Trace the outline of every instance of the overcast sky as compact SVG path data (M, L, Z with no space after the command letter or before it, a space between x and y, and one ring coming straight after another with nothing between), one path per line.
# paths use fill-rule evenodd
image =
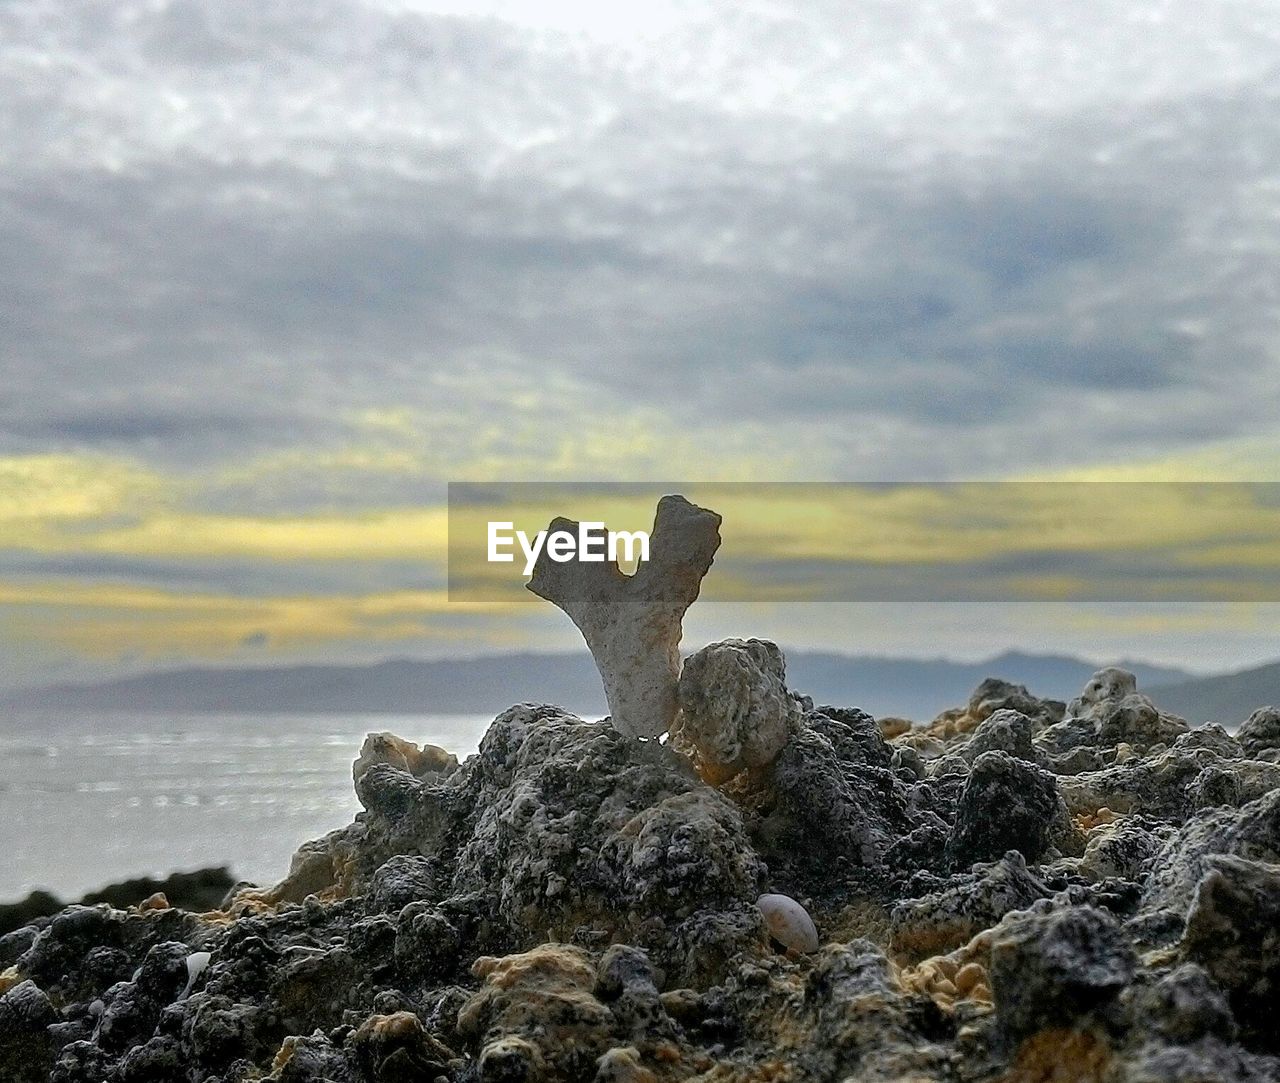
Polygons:
M8 614L0 683L209 658L362 657L574 642L557 622L449 610L436 597L442 570L423 551L447 479L919 479L1059 475L1276 477L1280 443L1280 7L1269 1L657 3L389 3L203 0L6 3L0 9L0 596ZM975 655L1007 645L1085 649L1114 633L1138 655L1185 661L1273 656L1277 619L1255 608L1251 616L1094 621L1093 631L992 613L981 634L940 612L871 639L854 609L818 629L833 648ZM775 619L782 634L815 625L794 615Z

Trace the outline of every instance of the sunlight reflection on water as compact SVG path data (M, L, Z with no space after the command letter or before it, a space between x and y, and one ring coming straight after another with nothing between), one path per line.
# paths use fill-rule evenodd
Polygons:
M0 718L0 901L16 898L39 886L69 897L130 877L226 863L234 876L265 883L280 878L299 843L346 824L359 809L351 784L351 763L366 732L389 730L414 741L442 745L462 758L474 752L491 715L293 715L145 714L110 712L7 711Z

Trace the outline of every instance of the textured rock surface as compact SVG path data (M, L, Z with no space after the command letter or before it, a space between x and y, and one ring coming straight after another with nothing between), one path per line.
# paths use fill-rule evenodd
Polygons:
M555 562L545 546L540 553L527 589L561 608L581 631L602 677L614 727L630 736L656 737L667 732L676 716L683 615L696 598L720 542L720 516L676 496L664 496L659 502L650 539L650 559L640 564L633 576L624 575L614 560ZM568 531L577 536L579 523L557 517L548 527L548 532Z
M1272 1016L1280 973L1280 779L1268 717L1260 713L1237 740L1215 725L1189 729L1144 704L1124 676L1096 680L1071 710L1005 682L986 681L968 704L922 731L882 726L859 709L809 705L786 694L780 657L753 647L739 672L734 649L716 644L708 702L732 704L743 748L766 733L759 762L715 787L682 751L546 705L521 704L501 714L465 763L387 733L370 736L352 772L362 810L353 823L303 846L279 885L236 888L220 909L194 914L164 904L73 906L0 936L0 1080L67 1083L389 1083L408 1080L651 1083L753 1081L1275 1083L1280 1068ZM793 703L782 742L772 722Z
M1252 756L1280 750L1280 708L1270 706L1257 709L1244 723L1237 734L1237 738L1244 750Z
M719 783L746 769L757 769L773 763L802 715L797 701L786 689L784 656L774 643L758 639L743 640L731 639L712 644L694 653L685 662L678 684L680 712L673 736L676 745L690 750L707 780Z

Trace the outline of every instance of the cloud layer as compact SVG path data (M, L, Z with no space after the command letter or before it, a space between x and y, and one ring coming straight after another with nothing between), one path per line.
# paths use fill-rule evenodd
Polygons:
M445 480L522 478L873 479L996 477L1152 460L1176 463L1221 445L1276 448L1280 410L1280 128L1280 10L1265 1L1093 0L1048 8L1041 0L764 4L663 3L620 12L584 3L181 0L17 1L0 6L0 357L0 456L30 472L23 501L46 504L9 531L0 574L19 584L72 572L129 584L230 582L230 560L250 561L239 582L299 593L306 577L261 549L326 538L400 509L439 504ZM46 545L62 492L95 493L120 520L112 547ZM421 588L416 570L368 590ZM316 567L313 594L337 589L333 571Z
M85 446L202 463L265 447L342 443L359 411L397 404L423 419L522 420L549 387L564 414L652 411L672 427L750 425L821 445L825 476L989 473L1009 460L1062 463L1185 445L1270 426L1280 404L1275 325L1279 135L1273 125L1280 17L1272 4L1084 3L1046 17L1042 3L745 6L692 5L617 28L570 5L551 6L540 28L523 6L432 11L379 3L179 3L7 4L0 50L5 127L3 322L14 373L0 416L9 451ZM473 450L462 436L443 465L464 464ZM497 404L478 391L496 379L506 392Z

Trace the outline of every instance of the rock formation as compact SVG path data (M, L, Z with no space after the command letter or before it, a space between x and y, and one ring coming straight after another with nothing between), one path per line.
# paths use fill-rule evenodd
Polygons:
M1019 687L989 681L965 708L887 741L875 719L854 708L814 707L785 689L781 652L767 643L734 640L701 651L680 688L691 753L544 705L521 704L499 715L467 761L382 733L368 739L353 772L362 811L351 824L301 848L287 877L272 888L234 887L218 909L197 914L163 904L74 906L0 936L0 1079L14 1083L389 1083L412 1080L670 1083L756 1080L1151 1083L1275 1083L1280 1053L1272 1020L1280 964L1280 781L1270 716L1256 715L1242 741L1214 725L1191 728L1139 703L1131 680L1109 678L1066 710ZM708 783L705 768L744 770Z
M630 736L655 738L667 732L676 716L683 614L695 600L720 542L720 516L676 496L665 496L659 501L650 538L650 560L641 563L633 576L623 575L616 561L553 560L546 545L539 554L527 589L563 609L581 631L601 674L614 728ZM548 527L549 534L565 530L577 536L579 523L558 517Z

